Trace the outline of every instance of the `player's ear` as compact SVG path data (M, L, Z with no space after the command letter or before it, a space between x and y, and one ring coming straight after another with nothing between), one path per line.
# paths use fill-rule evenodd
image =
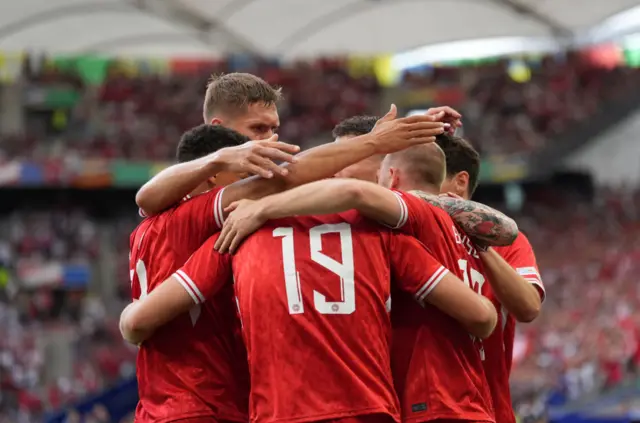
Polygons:
M216 181L216 176L214 176L207 179L207 184L209 188L210 189L211 189L217 186Z
M390 177L390 189L397 189L400 184L400 172L395 168L391 168L389 169Z
M212 125L222 125L223 121L221 119L217 117L213 117L209 123Z
M465 197L468 191L469 181L469 175L467 171L462 171L457 173L454 177L454 182L456 190L456 194L462 197Z

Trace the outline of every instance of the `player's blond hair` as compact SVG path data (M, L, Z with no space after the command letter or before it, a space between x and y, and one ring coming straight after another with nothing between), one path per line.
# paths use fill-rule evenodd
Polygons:
M212 122L211 121L217 113L236 114L245 110L249 104L261 103L268 106L275 104L282 98L281 89L272 87L269 83L254 75L247 73L230 73L221 75L212 75L208 83L203 108L203 117L206 123Z

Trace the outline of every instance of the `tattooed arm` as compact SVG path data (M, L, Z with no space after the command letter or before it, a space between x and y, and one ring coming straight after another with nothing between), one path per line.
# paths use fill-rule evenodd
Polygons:
M473 201L444 196L439 196L418 191L410 191L410 193L423 199L433 205L446 211L452 218L463 230L468 235L481 247L492 246L504 246L511 245L515 240L519 232L518 227L515 221L502 213L490 207Z
M233 251L244 238L259 228L267 220L299 215L317 215L343 212L354 208L365 216L393 228L403 228L407 222L407 206L397 193L373 183L358 180L333 178L303 185L285 192L267 197L257 202L243 201L232 204L228 210L233 210L225 224L216 246L221 252L229 248ZM445 209L467 234L485 245L509 245L518 234L516 223L502 214L480 204L462 200L464 203L444 202L436 205ZM438 200L439 196L425 194L431 202ZM507 224L506 228L496 228L502 224ZM409 223L409 232L414 231Z

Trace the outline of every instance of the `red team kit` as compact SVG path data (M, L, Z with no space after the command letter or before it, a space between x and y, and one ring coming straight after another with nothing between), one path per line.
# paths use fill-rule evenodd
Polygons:
M452 421L515 423L508 389L516 321L505 311L492 292L475 247L446 212L409 193L395 191L403 212L395 230L374 223L354 211L332 215L288 218L270 221L245 241L235 255L219 254L213 248L223 222L222 197L224 189L216 189L189 199L161 214L144 220L130 236L130 265L133 299L141 299L173 274L193 300L193 309L164 326L141 344L137 364L140 397L135 422L305 422L336 421L352 423ZM494 333L485 340L474 339L458 322L424 301L449 271L495 304L499 317ZM496 249L517 272L545 295L531 246L522 233L511 246Z

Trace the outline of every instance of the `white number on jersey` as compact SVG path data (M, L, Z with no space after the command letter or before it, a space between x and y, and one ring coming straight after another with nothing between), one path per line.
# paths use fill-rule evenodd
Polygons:
M314 289L314 307L320 314L353 314L356 308L355 297L354 262L351 226L347 222L338 224L325 224L314 227L309 230L311 260L335 274L340 278L341 301L334 302L328 301L324 295ZM289 314L299 314L304 313L304 304L302 298L300 273L297 271L294 244L294 230L290 227L280 227L273 230L273 237L282 237L282 246L284 275ZM341 263L322 253L322 235L332 233L339 233L341 248Z
M149 292L147 272L144 262L139 258L136 264L135 269L130 270L131 283L133 283L134 274L137 274L140 287L140 295L139 299L142 300L147 297ZM189 310L190 319L194 327L201 313L201 305L196 305Z
M458 262L459 267L463 274L464 282L466 284L475 292L480 295L482 295L482 288L485 282L484 276L478 271L472 267L468 265L468 261L464 259L459 259ZM485 353L483 343L481 339L473 336L470 336L479 347L480 356L483 361L485 360Z

